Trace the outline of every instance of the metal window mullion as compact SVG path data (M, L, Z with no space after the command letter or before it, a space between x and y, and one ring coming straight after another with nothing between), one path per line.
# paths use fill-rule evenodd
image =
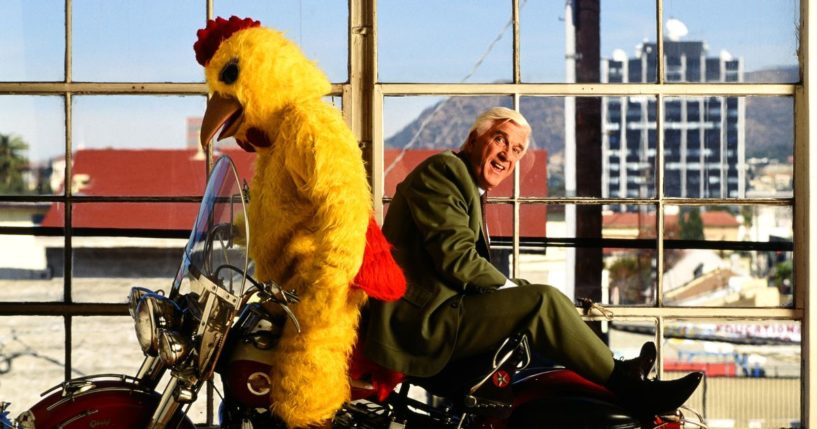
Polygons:
M739 319L760 321L775 320L786 321L803 319L804 309L797 309L778 307L769 308L755 307L664 307L660 308L654 307L632 306L610 306L606 308L611 310L616 320L622 317L639 318L659 318L677 320L685 320L694 319L709 320L716 319L733 321ZM603 319L604 315L593 315ZM583 311L579 307L578 311Z
M205 419L207 425L212 425L214 416L214 400L212 379L207 381ZM210 144L205 152L205 184L208 179L213 169L214 159L213 155L215 144ZM206 0L205 12L206 21L213 19L214 13L214 9L213 0Z
M515 167L513 175L513 202L512 223L513 227L512 234L512 247L513 263L511 269L511 277L514 278L520 277L519 270L520 260L519 262L520 252L520 210L521 206L519 201L520 195L520 169ZM513 106L516 111L520 111L520 95L514 93ZM516 7L516 1L514 3Z
M657 199L656 216L657 245L656 254L656 289L655 304L658 309L663 308L664 236L664 158L663 107L664 97L662 92L656 95L656 111L655 115L656 129L656 147L655 162L657 166L655 178L655 194ZM656 75L658 85L662 86L665 84L664 67L663 20L663 0L656 0ZM656 319L657 360L656 369L659 378L663 378L664 373L663 358L663 351L664 319L660 314Z
M64 93L65 131L65 152L64 187L65 206L64 220L65 236L63 253L64 257L63 302L67 304L72 304L72 279L73 275L72 242L71 228L72 224L72 138L72 94L69 90ZM72 0L65 0L65 7L65 82L68 86L72 80ZM72 369L72 316L64 314L64 377L66 381L71 379Z
M476 95L512 95L517 93L521 95L556 96L589 96L593 97L610 96L638 96L662 94L667 95L708 97L709 96L792 96L797 88L797 84L758 84L736 83L517 83L500 84L496 83L473 84L467 83L383 83L381 88L385 96L400 95L429 95L433 96Z
M657 198L656 215L657 248L656 257L656 306L660 308L664 306L663 299L664 248L664 166L664 153L663 112L664 96L659 94L656 99L656 148L655 161L656 165L655 184L655 194ZM661 369L659 365L659 374Z
M512 6L513 36L513 82L517 84L521 83L520 53L520 33L519 0L511 0Z
M383 110L384 98L379 85L375 85L373 92L372 119L373 128L372 131L372 152L371 156L372 172L372 187L374 208L375 216L379 223L382 223L384 214L385 178L385 173L383 123Z
M513 224L512 237L512 254L513 262L511 268L511 277L515 278L520 276L519 272L520 240L520 206L519 202L520 192L520 168L515 168L513 178L513 207L512 220ZM520 44L520 31L519 0L512 0L513 42L513 82L517 84L521 83ZM513 93L513 107L516 111L520 111L520 93Z
M576 197L542 197L520 196L517 200L522 204L539 204L543 203L556 204L612 205L616 204L637 205L654 205L659 203L659 198L614 198ZM794 204L794 198L769 198L733 199L716 198L708 199L678 198L664 197L660 201L666 205L683 205L698 206L721 205L749 206L754 205L781 206L790 206ZM497 197L490 199L494 202L510 204L514 201L512 197Z
M657 244L656 257L656 293L655 306L660 309L664 307L663 293L664 287L663 279L664 269L664 231L665 227L664 216L665 207L664 202L664 143L663 122L663 108L664 96L659 94L656 101L656 161L657 165L655 190L657 198L656 217ZM663 378L664 373L663 358L663 336L665 328L665 319L659 315L656 320L656 337L658 353L656 368L659 378ZM663 52L659 47L659 53Z
M376 0L351 0L347 3L349 11L348 32L349 55L348 59L349 81L349 93L344 93L344 115L354 135L362 147L370 180L375 175L381 173L372 170L372 133L374 126L372 122L372 116L373 89L376 78Z
M802 77L803 83L795 94L795 123L794 192L797 203L794 207L794 243L795 309L803 311L802 320L803 337L801 352L801 380L802 386L801 411L803 427L817 427L817 360L811 350L811 345L817 344L817 326L814 322L814 315L817 310L817 295L812 287L817 284L817 271L811 267L811 244L817 242L817 228L810 227L817 224L817 205L814 198L810 198L810 189L817 189L817 177L811 173L811 166L817 164L817 152L809 150L817 141L809 125L817 122L817 96L810 85L817 80L817 68L811 66L810 56L811 48L817 46L817 32L811 30L813 20L817 18L817 8L812 8L809 1L800 1L801 24L799 38L800 43L799 58L802 69Z
M205 95L209 94L207 84L198 82L180 83L148 82L0 82L0 94L31 95L59 95L68 92L87 95ZM332 84L328 96L341 96L345 84Z

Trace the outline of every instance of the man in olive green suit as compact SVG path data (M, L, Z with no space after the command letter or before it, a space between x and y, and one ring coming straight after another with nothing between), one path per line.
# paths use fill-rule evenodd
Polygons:
M383 232L394 247L393 253L409 281L405 296L396 302L370 302L365 351L367 356L379 364L415 377L430 377L452 361L494 351L503 340L517 332L527 332L534 350L559 362L583 376L623 395L636 396L638 402L647 402L643 411L653 413L673 410L680 406L699 384L701 374L691 374L679 381L667 382L645 379L655 360L655 344L647 343L637 359L616 362L608 348L581 319L571 301L556 288L507 278L488 261L489 238L484 229L481 196L512 175L516 163L527 151L530 127L522 114L506 108L494 108L484 113L477 119L459 153L446 152L432 156L417 167L398 187L383 224ZM655 395L666 397L656 403Z

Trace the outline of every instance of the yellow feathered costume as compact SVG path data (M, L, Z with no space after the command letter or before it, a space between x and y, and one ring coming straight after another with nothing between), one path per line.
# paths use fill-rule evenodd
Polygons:
M301 301L292 307L303 331L298 335L291 323L287 326L276 350L276 358L271 375L271 409L292 428L313 425L331 418L349 395L348 358L355 340L360 306L366 298L362 290L350 287L363 259L367 228L371 213L371 193L357 141L342 119L339 111L320 99L330 92L330 82L314 63L305 58L300 49L279 32L259 26L257 21L233 17L228 20L219 18L200 31L195 47L198 61L205 66L206 79L211 95L202 125L202 144L206 145L219 128L225 127L218 138L233 136L243 148L257 152L249 209L251 240L250 254L256 263L256 275L260 281L274 280L288 290L295 289Z

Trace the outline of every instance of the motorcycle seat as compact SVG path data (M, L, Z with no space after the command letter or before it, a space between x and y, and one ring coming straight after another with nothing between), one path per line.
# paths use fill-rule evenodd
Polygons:
M450 399L455 405L475 414L505 417L510 413L513 400L511 385L513 374L526 366L530 360L530 351L526 335L521 333L508 338L495 353L474 356L450 362L439 374L426 378L408 377L406 381L421 387L432 394Z

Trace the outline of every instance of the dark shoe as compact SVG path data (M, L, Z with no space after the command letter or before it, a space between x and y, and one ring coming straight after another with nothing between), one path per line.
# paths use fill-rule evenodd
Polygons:
M611 379L608 386L620 399L622 403L639 416L648 416L675 412L695 391L703 377L703 372L693 372L679 379L669 381L653 380L633 380Z
M641 349L639 356L635 358L627 360L621 360L615 361L613 373L610 377L610 381L615 383L617 379L626 380L646 380L654 365L657 354L656 345L652 342L645 342Z

